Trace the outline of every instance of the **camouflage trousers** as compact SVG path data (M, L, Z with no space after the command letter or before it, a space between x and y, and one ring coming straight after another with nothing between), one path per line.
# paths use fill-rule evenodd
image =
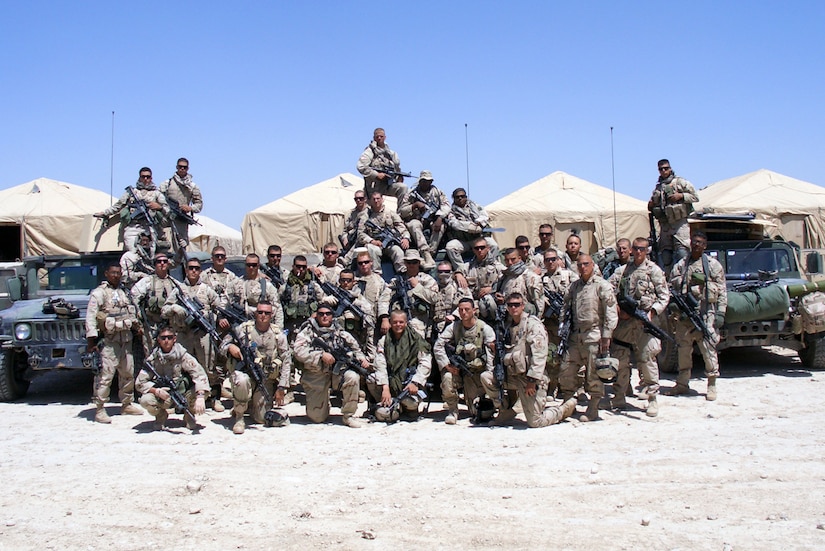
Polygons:
M595 360L599 351L599 342L588 342L584 340L586 333L573 332L570 336L569 343L569 349L562 361L559 379L562 399L566 400L574 395L580 384L580 372L584 371L585 388L592 399L604 397L604 386L595 373Z
M475 373L471 376L459 374L455 376L444 368L441 372L441 384L442 398L447 409L451 411L457 410L459 397L458 390L463 384L464 394L464 400L470 414L475 416L475 399L486 395L491 399L498 401L499 392L497 383L492 372L486 371Z
M701 333L696 331L690 321L680 319L675 321L673 326L678 347L678 367L677 384L688 386L693 362L692 356L693 344L696 343L703 357L706 377L718 377L720 373L717 353L715 345L708 342ZM712 314L705 319L706 326L710 329L711 335L715 336L716 332L713 325L714 315Z
M631 371L630 364L631 358L640 371L640 376L646 386L648 396L654 396L658 394L659 388L659 372L657 360L657 356L661 350L661 341L648 333L644 332L642 323L634 319L620 321L613 333L613 343L611 347L611 355L619 361L617 380L613 385L617 397L623 397L629 384ZM616 340L632 345L632 349L616 344Z
M435 252L438 250L438 246L444 234L445 227L443 224L440 232L431 231L431 236L429 240L426 239L423 232L424 228L424 225L422 221L417 219L411 219L406 225L413 241L418 250Z
M245 373L240 371L233 371L230 377L233 399L233 413L239 418L251 407L250 413L254 421L258 423L263 423L266 412L273 408L273 404L272 400L267 401L263 392L259 386ZM277 371L272 374L264 382L269 393L270 397L274 397L278 375Z
M119 386L118 392L121 403L125 406L133 402L135 384L134 361L132 353L132 339L111 339L107 337L100 346L101 368L94 378L93 399L96 406L102 407L109 401L111 386L115 373L117 373Z
M175 407L171 397L161 401L154 394L146 393L141 396L139 403L150 413L150 414L157 417L161 410L168 410ZM186 390L184 394L190 411L192 411L197 398L197 394L193 386Z
M329 392L331 388L338 390L340 384L343 395L341 412L344 417L348 417L354 415L357 409L360 385L360 375L352 370L347 370L337 376L327 371L321 372L311 371L304 369L301 375L301 383L306 395L306 408L307 416L313 423L323 423L329 418L330 406Z

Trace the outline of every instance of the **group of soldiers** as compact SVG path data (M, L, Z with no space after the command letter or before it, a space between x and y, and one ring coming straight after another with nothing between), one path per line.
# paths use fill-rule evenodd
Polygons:
M141 210L164 211L171 183L154 191L149 170L142 168L137 197L131 196L101 215L108 216L124 208L133 242L119 263L106 268L105 281L91 293L86 321L89 352L99 352L101 366L95 379L96 422L111 422L104 408L116 371L123 414L142 414L144 410L132 403L135 389L158 429L166 425L170 408L182 412L190 429L207 407L221 413L231 398L232 432L242 435L249 421L272 427L290 424L283 407L303 391L308 419L319 424L329 418L331 396L340 395L342 423L357 429L368 419L386 422L418 420L423 403L439 384L448 425L457 424L461 397L473 422L500 425L512 423L518 403L530 428L551 425L573 415L580 400L588 400L580 421L598 420L606 382L613 382L612 409L628 408L631 362L640 370L639 397L647 400L647 416L658 415L659 376L656 360L663 335L656 322L670 314L679 349L679 376L671 394L689 393L692 342L698 342L706 363L708 401L716 399L716 331L726 305L724 275L718 262L704 254L708 238L699 233L683 238L688 223L673 212L689 211L697 196L690 183L673 175L667 160L660 161L660 180L651 200L651 211L661 222L660 259L668 250L671 264L658 265L647 258L652 244L644 237L618 240L615 259L598 267L592 256L581 252L581 237L570 234L562 251L553 246L553 226L542 223L535 248L524 235L501 252L492 238L485 210L468 199L465 189L454 189L450 205L428 171L422 171L414 188L405 187L397 153L390 150L380 127L357 164L365 179L340 240L323 246L321 263L312 267L304 255L295 256L289 272L281 268L282 247L271 244L264 260L254 253L246 255L243 277L226 268L226 250L215 246L208 269L186 254L185 227L172 231L173 253L152 251L157 238L139 215ZM197 213L203 205L199 191L175 200L176 209ZM693 316L669 309L671 291L690 300ZM180 282L168 271L177 257L185 270ZM384 208L384 195L398 198L397 213ZM151 265L140 271L132 260L151 254ZM177 174L185 180L188 161L180 159ZM359 400L367 402L367 415L356 418ZM382 273L383 258L392 262L393 274ZM444 260L434 261L442 243L446 243Z

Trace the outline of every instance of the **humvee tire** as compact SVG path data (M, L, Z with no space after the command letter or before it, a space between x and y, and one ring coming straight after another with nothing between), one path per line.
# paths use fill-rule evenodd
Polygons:
M24 379L22 375L24 370L19 369L19 355L12 350L0 351L0 401L6 402L16 400L25 396L28 390L30 384L28 380Z

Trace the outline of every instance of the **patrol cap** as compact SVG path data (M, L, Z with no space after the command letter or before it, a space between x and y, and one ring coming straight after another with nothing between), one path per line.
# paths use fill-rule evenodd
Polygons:
M420 253L417 249L406 249L403 260L406 262L421 262L422 260Z
M424 180L432 182L433 178L430 170L423 170L420 172L419 181Z

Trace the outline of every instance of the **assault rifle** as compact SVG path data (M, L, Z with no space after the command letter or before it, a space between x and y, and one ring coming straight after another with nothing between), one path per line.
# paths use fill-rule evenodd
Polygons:
M445 351L448 357L449 363L457 368L466 376L472 377L474 373L469 366L465 358L458 354L455 345L451 344L445 344Z
M349 310L359 318L363 324L372 326L373 323L367 316L363 310L355 304L352 295L347 291L339 287L335 287L327 281L320 283L320 285L325 294L336 298L338 305L334 313L336 318L342 315L344 311Z
M509 335L506 329L506 324L507 314L505 305L499 305L496 310L495 327L495 334L496 338L494 360L494 376L499 386L499 396L502 403L504 402L505 393L504 386L506 382L506 368L503 362L503 352L509 343Z
M387 248L394 245L401 246L401 241L403 238L394 228L382 227L378 226L374 221L368 219L365 223L365 227L370 230L371 235L376 239L382 242L382 248Z
M702 333L705 340L711 341L713 337L698 310L699 302L691 293L680 294L676 289L671 289L671 297L670 302L676 305L681 312L689 319L695 330Z
M221 343L221 338L218 333L215 326L211 323L203 313L204 306L198 298L187 296L180 284L172 278L170 278L174 283L177 289L177 302L187 311L187 317L191 319L190 325L193 324L210 336L211 339L217 344Z
M172 198L167 196L166 199L173 219L178 219L183 221L190 225L201 225L191 214L183 210L179 202Z
M256 361L257 351L257 343L246 340L246 345L242 340L237 333L237 328L233 325L231 332L234 343L239 347L243 359L234 367L245 372L256 384L263 394L265 399L265 404L271 403L273 399L268 390L265 384L265 376L262 368Z
M389 409L390 411L397 410L400 415L401 401L411 396L411 392L408 390L407 386L413 382L413 379L417 371L417 366L407 367L405 371L405 379L402 383L402 389L397 396L393 397ZM419 387L417 395L422 402L427 399L427 394L424 389ZM391 415L387 420L387 424L392 424Z
M357 238L358 229L357 228L352 231L348 233L344 232L344 233L338 235L338 239L341 245L340 257L344 256L355 246ZM346 240L343 238L346 237Z
M147 223L154 227L156 223L150 212L146 203L137 196L133 187L128 185L125 189L129 195L132 201L131 206L137 210L139 215L144 217Z
M654 264L659 264L660 258L660 254L657 233L655 223L655 218L652 212L649 212L648 216L650 229L649 239L650 251L650 259Z
M564 320L560 325L558 335L561 338L557 348L557 354L559 359L563 359L569 347L569 341L573 326L573 314L572 301L565 313Z
M405 172L398 171L390 168L378 168L372 167L376 172L380 172L385 174L393 180L391 181L398 181L398 177L407 178L415 178L412 174Z
M286 283L283 277L283 273L280 267L271 266L264 264L260 264L259 267L262 273L270 279L277 287L281 287Z
M173 405L176 413L180 414L182 413L190 418L194 422L196 422L195 415L189 410L187 398L179 391L172 378L159 375L153 365L146 359L143 365L152 377L157 388L166 388Z
M618 298L618 305L621 311L642 322L644 327L644 331L663 341L666 340L676 345L675 339L666 332L651 322L646 312L640 308L637 301L625 293Z
M396 302L400 303L401 310L402 310L407 314L407 318L411 320L412 314L412 303L408 293L408 284L402 275L398 275L393 277L393 281L395 289L395 292L390 303Z
M421 215L421 221L434 222L438 217L437 211L439 210L439 205L425 197L416 189L414 189L410 192L413 199L417 202L421 202L426 206L426 210Z
M227 320L230 325L235 326L240 324L248 320L245 309L240 305L235 303L231 303L225 308L219 306L215 309L223 318Z
M564 300L564 296L561 292L555 291L551 291L544 287L544 293L547 300L547 304L544 313L544 318L554 318L558 319L562 311Z
M360 362L356 359L352 353L343 346L338 346L334 347L319 337L315 337L311 342L312 346L330 354L335 358L335 363L332 370L332 375L343 375L343 371L351 370L356 371L360 376L365 377L369 375L369 371L363 368ZM343 383L343 377L340 382Z

